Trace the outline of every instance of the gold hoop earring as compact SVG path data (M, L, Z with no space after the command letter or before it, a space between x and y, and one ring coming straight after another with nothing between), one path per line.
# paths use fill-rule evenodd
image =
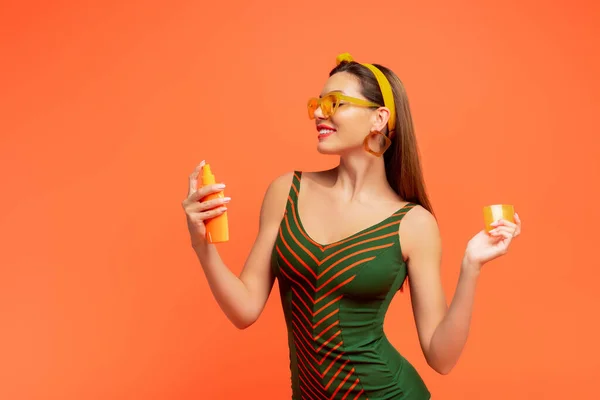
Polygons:
M364 138L363 145L366 151L373 155L377 157L381 157L384 153L391 145L391 140L385 135L379 131L372 131ZM380 151L372 150L369 145L369 141L373 138L379 136L380 136L385 140Z

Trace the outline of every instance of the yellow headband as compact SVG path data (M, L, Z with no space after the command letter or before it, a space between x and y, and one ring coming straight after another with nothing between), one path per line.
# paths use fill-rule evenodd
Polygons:
M376 78L383 96L384 102L384 106L389 109L390 113L388 124L389 137L391 138L395 129L396 116L395 115L395 103L391 85L385 75L378 68L371 64L360 63L365 67L372 71ZM348 53L344 53L337 56L336 61L337 65L345 61L350 62L354 61L353 57Z

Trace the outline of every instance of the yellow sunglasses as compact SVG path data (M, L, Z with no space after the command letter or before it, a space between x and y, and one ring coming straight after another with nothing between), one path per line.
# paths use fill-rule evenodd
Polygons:
M308 102L308 111L310 119L315 119L315 111L320 107L324 117L328 118L335 114L336 111L341 104L346 103L364 107L380 107L382 106L367 100L350 97L337 92L331 92L320 98L311 98Z

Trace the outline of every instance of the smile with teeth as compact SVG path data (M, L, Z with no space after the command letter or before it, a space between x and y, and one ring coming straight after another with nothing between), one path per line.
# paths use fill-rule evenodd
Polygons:
M318 127L317 125L317 130L319 133L318 137L320 141L321 140L331 135L336 132L336 130L332 128L325 125L319 125Z

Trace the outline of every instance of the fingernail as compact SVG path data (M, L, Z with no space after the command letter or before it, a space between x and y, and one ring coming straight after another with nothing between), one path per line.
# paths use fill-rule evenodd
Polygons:
M226 203L228 202L232 199L230 197L226 197L222 200Z
M225 188L225 184L218 184L215 186L219 189L221 189Z

